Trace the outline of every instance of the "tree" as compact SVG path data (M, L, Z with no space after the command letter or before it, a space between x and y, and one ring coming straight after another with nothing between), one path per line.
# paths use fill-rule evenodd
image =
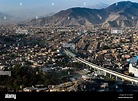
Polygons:
M15 87L16 91L19 91L20 87L20 83L18 79L15 79L13 85L14 83L14 89Z

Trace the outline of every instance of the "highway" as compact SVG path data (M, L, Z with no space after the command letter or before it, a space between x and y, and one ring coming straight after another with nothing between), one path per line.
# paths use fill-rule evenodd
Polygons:
M77 56L69 50L68 49L64 49L64 50L66 54L67 55L68 55L74 58L80 62L85 63L83 64L89 65L89 66L98 70L100 70L115 76L123 79L126 80L133 82L138 83L138 78L132 77L118 72L105 68L94 64L79 57L75 57Z

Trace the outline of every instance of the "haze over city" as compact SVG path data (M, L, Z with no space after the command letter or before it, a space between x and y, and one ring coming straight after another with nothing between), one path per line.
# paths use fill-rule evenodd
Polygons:
M44 16L48 14L60 12L58 11L63 10L74 7L91 7L93 6L101 3L102 4L110 5L116 2L118 2L121 0L103 0L105 1L101 0L0 0L0 12L2 12L18 17L22 17L31 18L37 16ZM131 0L129 1L136 2L137 2L137 0Z

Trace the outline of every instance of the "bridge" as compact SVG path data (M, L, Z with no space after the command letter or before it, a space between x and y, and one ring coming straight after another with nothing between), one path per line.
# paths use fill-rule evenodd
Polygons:
M68 42L69 43L75 43L80 39L81 39L84 34L83 32L82 34L73 39L72 41Z
M117 77L121 78L125 80L131 81L133 84L133 82L138 83L138 78L132 77L118 72L105 68L94 64L79 57L76 57L76 55L74 53L67 49L64 49L64 50L66 54L66 55L70 56L74 58L80 62L81 62L95 69L103 71L106 73L108 73Z

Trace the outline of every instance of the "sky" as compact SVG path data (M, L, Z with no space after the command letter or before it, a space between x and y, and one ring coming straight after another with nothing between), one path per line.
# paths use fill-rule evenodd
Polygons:
M115 2L122 1L120 0L0 0L0 11L3 11L1 10L6 11L11 10L24 9L22 8L27 9L37 8L44 7L44 5L47 9L51 8L50 9L52 8L57 10L71 8L69 7L80 6L89 6L100 3L111 4ZM138 0L129 0L131 1L138 2Z
M121 0L0 0L0 12L6 12L11 13L19 15L22 13L28 12L26 11L30 12L30 14L38 12L36 13L39 15L38 13L43 13L47 14L51 13L55 13L61 10L63 10L73 7L88 7L99 3L112 4L116 2L123 1ZM128 1L138 2L138 0L130 0ZM18 13L20 12L20 14Z

